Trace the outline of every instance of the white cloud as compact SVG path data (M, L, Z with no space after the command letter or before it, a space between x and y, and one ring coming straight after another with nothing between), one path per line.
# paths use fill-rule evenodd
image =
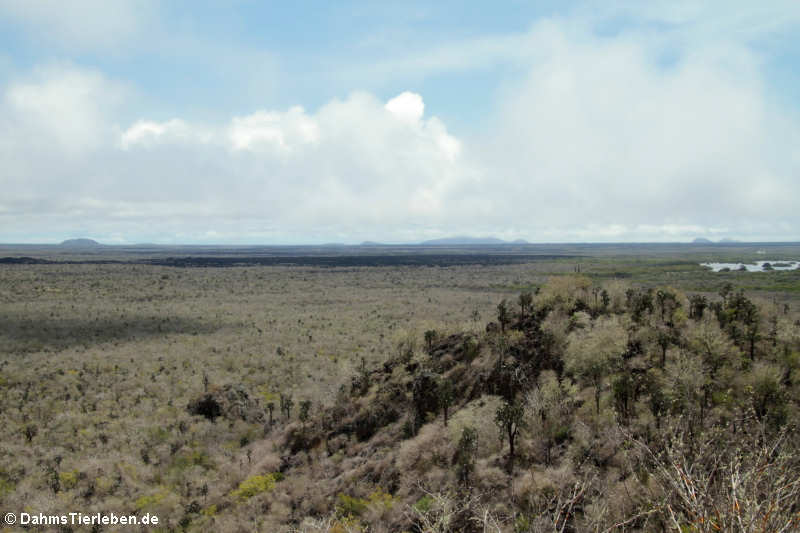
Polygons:
M0 104L0 187L0 241L64 231L120 239L123 234L146 240L191 240L228 239L241 242L412 240L452 234L475 234L552 241L632 240L682 240L699 235L762 239L796 239L798 186L800 121L770 98L759 53L748 46L703 41L692 47L683 42L673 62L661 62L664 42L632 31L599 37L585 20L550 19L533 26L529 32L481 45L478 39L467 48L483 66L498 60L502 50L516 46L513 59L527 74L520 80L503 84L481 136L457 137L426 108L422 95L406 91L386 101L361 91L315 108L263 109L213 122L201 122L188 116L159 121L142 112L140 120L122 122L120 109L130 100L126 88L98 73L66 65L41 69L4 87ZM461 68L463 56L456 46L430 58L432 68Z
M7 98L6 106L15 109L18 122L35 125L41 134L59 133L38 146L16 150L24 183L15 180L16 173L0 173L0 183L12 191L0 203L0 219L5 232L3 240L27 227L29 234L56 221L59 228L99 225L116 236L125 231L159 231L205 239L237 221L249 228L238 238L269 234L274 239L289 240L313 233L362 232L366 236L393 226L404 227L428 223L446 214L448 195L472 175L460 155L460 143L436 117L425 118L418 112L414 122L386 110L386 104L368 93L355 93L343 100L333 100L312 114L297 106L284 111L264 110L232 118L224 124L201 124L177 118L162 122L142 119L123 129L114 129L111 115L104 106L72 105L68 118L59 112L47 113L48 103L31 98L38 105L19 105L19 98ZM25 88L25 95L48 94L62 83L60 78L35 89ZM69 125L88 124L81 139L71 138ZM79 151L69 152L58 148L61 141L74 142ZM419 111L424 105L419 95L410 96ZM2 140L12 136L10 124L0 121L6 133ZM84 79L83 72L71 72L61 77ZM279 228L270 234L264 228Z
M786 128L796 139L797 123L786 124L780 109L771 108L757 65L743 50L734 48L721 57L718 48L697 49L667 68L657 63L647 44L632 36L603 38L585 35L580 39L570 39L570 28L548 21L533 30L542 59L533 64L525 81L507 89L503 94L498 117L486 142L492 145L492 154L486 161L487 171L501 172L506 178L504 193L496 195L498 214L529 209L537 214L529 225L534 234L539 227L579 228L589 226L622 227L629 237L639 233L652 235L651 226L661 227L663 237L676 235L674 227L685 228L686 234L703 233L718 225L742 227L745 221L796 219L790 199L796 196L798 186L790 178L798 167L790 161L792 150Z
M37 39L77 49L90 49L94 48L107 50L137 38L152 25L157 13L157 4L150 0L71 0L67 2L60 0L0 0L0 17L6 17L34 31Z
M391 99L386 103L385 108L391 113L401 120L412 123L418 122L424 116L424 103L422 97L418 94L406 91Z
M800 5L792 0L775 0L770 2L758 3L746 1L715 0L703 2L697 2L690 0L652 0L648 2L626 0L601 6L600 11L608 16L625 16L641 22L667 24L670 32L682 33L696 43L699 40L705 42L724 40L735 40L740 42L763 37L771 38L781 32L789 30L800 22Z
M66 66L50 66L38 69L29 79L13 83L4 90L3 97L8 120L17 132L16 136L26 142L37 144L46 143L48 148L58 147L72 152L95 149L113 132L107 118L121 103L127 91L121 84L112 82L97 72L77 69Z
M296 105L284 113L269 111L260 111L247 116L233 118L228 131L229 140L235 150L257 150L270 147L280 152L290 153L305 144L313 144L318 142L320 136L319 127L315 120L307 115L302 107Z
M176 118L163 122L140 120L136 122L121 134L120 145L123 149L127 150L137 146L155 146L165 142L196 142L205 143L211 141L211 133L191 126L184 121Z

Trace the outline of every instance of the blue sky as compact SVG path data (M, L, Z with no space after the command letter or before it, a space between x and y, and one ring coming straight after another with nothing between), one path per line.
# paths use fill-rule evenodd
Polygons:
M536 18L556 13L554 3L509 2L506 9L488 10L484 3L444 2L350 2L269 3L252 1L186 2L154 3L141 14L140 26L128 35L99 35L94 39L76 37L71 28L52 34L32 22L22 23L19 16L2 20L1 49L8 51L6 60L17 71L34 68L41 63L66 60L132 83L141 92L148 110L170 117L175 114L223 117L265 107L284 108L300 104L313 109L336 97L345 97L354 90L366 90L387 99L407 89L423 93L443 118L462 121L468 126L481 118L475 106L488 107L488 97L503 76L514 75L514 65L490 64L413 71L413 66L396 75L385 71L375 75L385 64L424 57L426 52L455 42L525 33ZM460 87L454 96L452 87Z
M673 241L700 237L798 241L800 106L800 4L793 2L647 2L329 2L273 3L249 1L210 2L0 0L0 156L6 162L0 170L0 242L53 242L85 235L109 243L293 243L382 241L406 242L457 234L524 238L534 242Z

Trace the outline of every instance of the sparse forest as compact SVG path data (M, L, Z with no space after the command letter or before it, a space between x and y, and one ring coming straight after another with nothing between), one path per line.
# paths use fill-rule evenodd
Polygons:
M796 273L722 274L696 291L706 272L679 262L639 277L614 275L609 260L595 260L576 273L573 261L487 266L352 268L273 267L188 269L135 265L4 265L1 280L0 420L5 431L0 446L0 503L3 508L155 513L163 520L160 531L657 532L788 532L800 530L800 315L792 292L750 290L755 278L797 287Z

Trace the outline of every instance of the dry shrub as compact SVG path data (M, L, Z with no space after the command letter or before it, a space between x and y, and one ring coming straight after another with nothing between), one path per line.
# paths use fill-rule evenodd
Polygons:
M762 423L752 425L751 430L733 441L724 431L708 431L698 443L689 435L677 434L659 450L634 440L645 460L654 464L654 481L664 495L659 507L665 522L678 529L687 528L700 532L726 531L733 532L786 532L800 530L800 476L800 447L791 431L784 429L776 434L770 434Z
M601 285L602 289L606 290L610 299L609 308L613 313L622 313L626 307L626 290L631 287L629 284L620 280L611 280L605 282Z
M494 494L500 491L507 490L511 481L507 473L496 464L493 464L485 460L481 460L476 463L473 485L479 493Z
M460 438L464 428L471 427L477 431L478 437L477 457L487 457L500 453L502 446L499 429L493 421L498 408L502 404L502 400L499 396L485 395L468 403L461 409L452 415L447 429L453 451Z
M546 305L554 307L560 307L565 310L569 310L573 309L579 300L589 304L590 298L590 289L592 285L591 279L584 276L559 276L549 278L547 282L542 288L539 297L539 301Z
M450 439L448 432L440 422L436 421L423 426L415 437L403 442L397 456L397 467L402 472L415 472L421 475L435 466L448 467L454 448Z
M281 460L279 455L273 451L274 444L270 441L267 440L254 443L250 448L253 460L251 473L255 474L258 473L275 472L279 470L281 465Z
M592 325L592 321L591 317L588 312L583 311L580 311L573 313L569 320L569 325L571 329L584 329L588 328Z

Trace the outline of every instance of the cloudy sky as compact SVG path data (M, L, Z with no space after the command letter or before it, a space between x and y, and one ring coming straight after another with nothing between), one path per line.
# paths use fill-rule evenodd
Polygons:
M0 0L0 242L55 242L72 237L91 237L106 243L233 243L409 242L452 235L492 236L541 242L676 241L697 237L800 241L800 3L793 0L765 2L450 2L313 2L101 0Z

